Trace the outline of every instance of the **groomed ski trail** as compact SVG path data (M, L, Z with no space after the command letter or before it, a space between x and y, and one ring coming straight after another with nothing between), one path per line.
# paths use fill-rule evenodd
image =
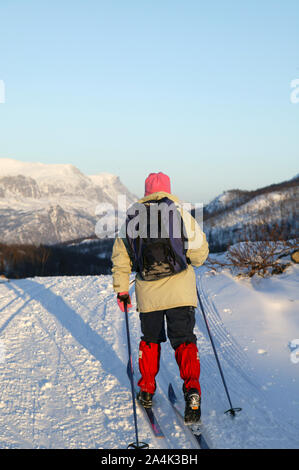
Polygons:
M206 396L206 407L211 410L205 421L217 447L222 448L285 448L298 446L298 439L293 437L299 432L298 424L293 427L291 423L285 424L275 414L275 410L269 408L266 397L261 386L254 374L254 370L245 352L239 344L237 340L226 327L223 322L220 314L213 300L213 291L209 291L208 280L211 274L204 269L198 271L197 282L209 325L212 333L231 396L233 406L239 406L244 409L233 419L228 420L223 413L229 406L220 377L212 352L201 356L203 378L205 367L209 374L213 371L213 378L214 388L211 384L211 375L206 389L204 377L202 382ZM196 319L197 329L207 337L206 327L200 309L198 309ZM233 282L231 276L228 276L228 282Z
M0 448L125 448L134 438L134 429L130 385L126 372L128 357L124 316L119 310L115 300L111 276L87 276L83 277L59 277L16 280L0 284L0 341L5 351L4 361L0 365L0 413ZM299 446L294 437L299 434L298 423L281 421L269 406L246 353L225 325L214 301L213 288L208 273L203 269L197 269L198 283L213 336L234 406L241 406L244 410L234 420L224 414L228 404L201 312L196 312L196 329L201 360L202 420L207 431L209 444L214 448L286 448ZM162 344L161 365L157 380L157 391L155 397L155 412L166 439L155 439L141 410L137 410L140 440L148 442L151 448L181 449L195 448L186 431L180 424L168 400L168 385L171 381L179 394L182 384L171 345L167 342ZM129 314L132 350L136 377L138 377L138 347L140 339L139 315L133 308ZM130 291L134 302L134 285Z

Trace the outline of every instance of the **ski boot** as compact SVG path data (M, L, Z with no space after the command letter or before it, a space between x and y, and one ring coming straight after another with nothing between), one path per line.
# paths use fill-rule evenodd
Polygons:
M185 407L185 411L184 418L185 424L189 424L200 423L201 413L201 398L197 389L193 388L186 390L185 386L183 386L183 389L186 406Z
M152 402L153 394L144 391L140 391L137 395L137 398L141 405L145 408L151 408L152 406Z

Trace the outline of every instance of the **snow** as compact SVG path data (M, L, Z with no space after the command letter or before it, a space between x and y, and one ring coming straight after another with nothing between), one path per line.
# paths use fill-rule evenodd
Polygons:
M205 206L206 210L211 213L215 211L219 210L225 207L225 206L229 207L230 203L236 200L237 195L235 190L229 190L225 191L216 197Z
M111 276L87 276L83 277L56 277L15 280L0 283L0 344L3 358L0 367L0 448L124 448L135 439L129 382L125 371L128 358L124 317L116 305ZM244 410L233 419L223 413L229 407L202 316L198 311L196 330L201 361L202 419L207 430L209 443L216 448L299 448L299 400L298 395L299 363L295 361L299 346L299 330L298 297L299 267L293 264L281 275L266 279L236 279L226 270L214 274L205 267L196 270L201 296L234 406L241 406ZM149 443L151 448L193 448L194 444L179 423L166 397L169 380L173 383L176 393L181 396L181 381L170 343L163 343L161 365L157 380L156 406L160 423L167 438L159 441L153 437L142 413L138 408L138 418L140 439ZM129 315L134 364L136 369L140 331L138 314L133 309ZM134 305L134 284L131 290Z
M106 172L102 172L95 175L89 175L89 179L96 185L101 187L102 191L114 201L116 205L118 202L118 196L122 194L122 195L126 195L127 199L127 206L135 202L138 198L134 195L129 193L127 189L121 182L119 178L115 175Z
M99 218L97 213L106 202L117 208L118 196L126 196L127 204L123 204L124 209L137 199L121 182L117 176L104 173L90 177L81 173L79 169L72 165L64 164L50 164L23 162L11 159L1 158L0 163L0 228L2 241L6 243L54 243L71 240L93 235Z
M242 225L258 220L259 215L267 208L271 209L273 207L278 206L279 203L289 198L289 191L274 191L266 195L259 195L253 198L249 201L234 209L234 211L228 214L227 213L221 214L216 218L218 219L212 223L216 226L221 226L221 228L232 226L236 226L238 223ZM269 216L271 220L275 219L279 219L282 215L278 212L274 212Z
M75 175L81 175L80 171L73 165L69 164L46 164L38 162L25 162L7 158L0 158L0 176L8 176L6 175L15 176L21 174L30 177L38 179L60 176Z
M24 162L12 159L4 158L0 158L0 177L5 176L14 176L21 175L35 179L40 183L43 182L49 184L50 182L55 183L59 182L63 184L79 184L87 177L73 165L69 164L46 164L38 162Z
M130 203L136 200L135 196L129 193L127 189L121 182L117 176L112 174L103 172L96 175L85 175L77 168L73 165L69 164L47 164L36 162L24 162L12 159L4 158L0 158L0 178L6 176L16 176L20 175L32 178L38 183L40 189L51 195L51 187L60 187L63 191L67 190L67 192L76 191L79 187L83 190L89 187L100 187L108 199L117 202L117 196L120 194L126 194Z
M116 180L117 180L117 176L114 175L110 173L104 172L93 175L89 175L89 178L94 181L94 183L99 185L102 186L110 184Z

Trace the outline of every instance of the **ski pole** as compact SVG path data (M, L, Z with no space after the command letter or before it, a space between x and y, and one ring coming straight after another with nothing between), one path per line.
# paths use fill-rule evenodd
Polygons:
M139 442L138 433L137 417L135 397L134 393L133 366L131 350L129 323L128 316L127 301L124 301L125 318L126 322L127 342L128 348L129 362L130 372L129 374L131 386L132 399L133 411L135 431L136 442L132 443L128 445L128 450L129 448L138 449L146 449L150 447L147 443Z
M197 287L197 295L199 302L199 303L204 319L208 333L214 353L216 360L220 373L226 393L229 403L230 407L231 408L224 413L229 413L233 417L235 416L236 412L240 412L243 408L234 408L232 404L228 389L226 383L222 369L220 363L216 349L212 336L208 323L206 315L204 309L203 304L201 300L199 292Z

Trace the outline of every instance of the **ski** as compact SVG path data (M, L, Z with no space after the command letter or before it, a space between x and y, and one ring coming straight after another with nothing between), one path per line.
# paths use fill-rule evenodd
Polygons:
M197 445L202 449L208 449L210 448L203 435L202 430L202 424L187 425L184 421L184 417L182 413L179 409L177 405L177 397L174 391L172 384L170 382L168 389L168 397L171 404L182 426L184 426L196 441Z
M137 398L137 400L138 404L145 414L147 418L155 437L160 439L165 437L163 432L160 427L158 422L152 409L153 408L144 408L138 400Z
M138 391L134 380L135 394L135 398L139 406L146 417L147 420L155 437L161 439L165 438L165 436L159 424L154 412L152 408L144 408L137 398L137 395ZM127 372L129 379L131 375L131 367L130 362L129 360L127 367ZM132 367L133 375L133 379L134 377L134 371Z

